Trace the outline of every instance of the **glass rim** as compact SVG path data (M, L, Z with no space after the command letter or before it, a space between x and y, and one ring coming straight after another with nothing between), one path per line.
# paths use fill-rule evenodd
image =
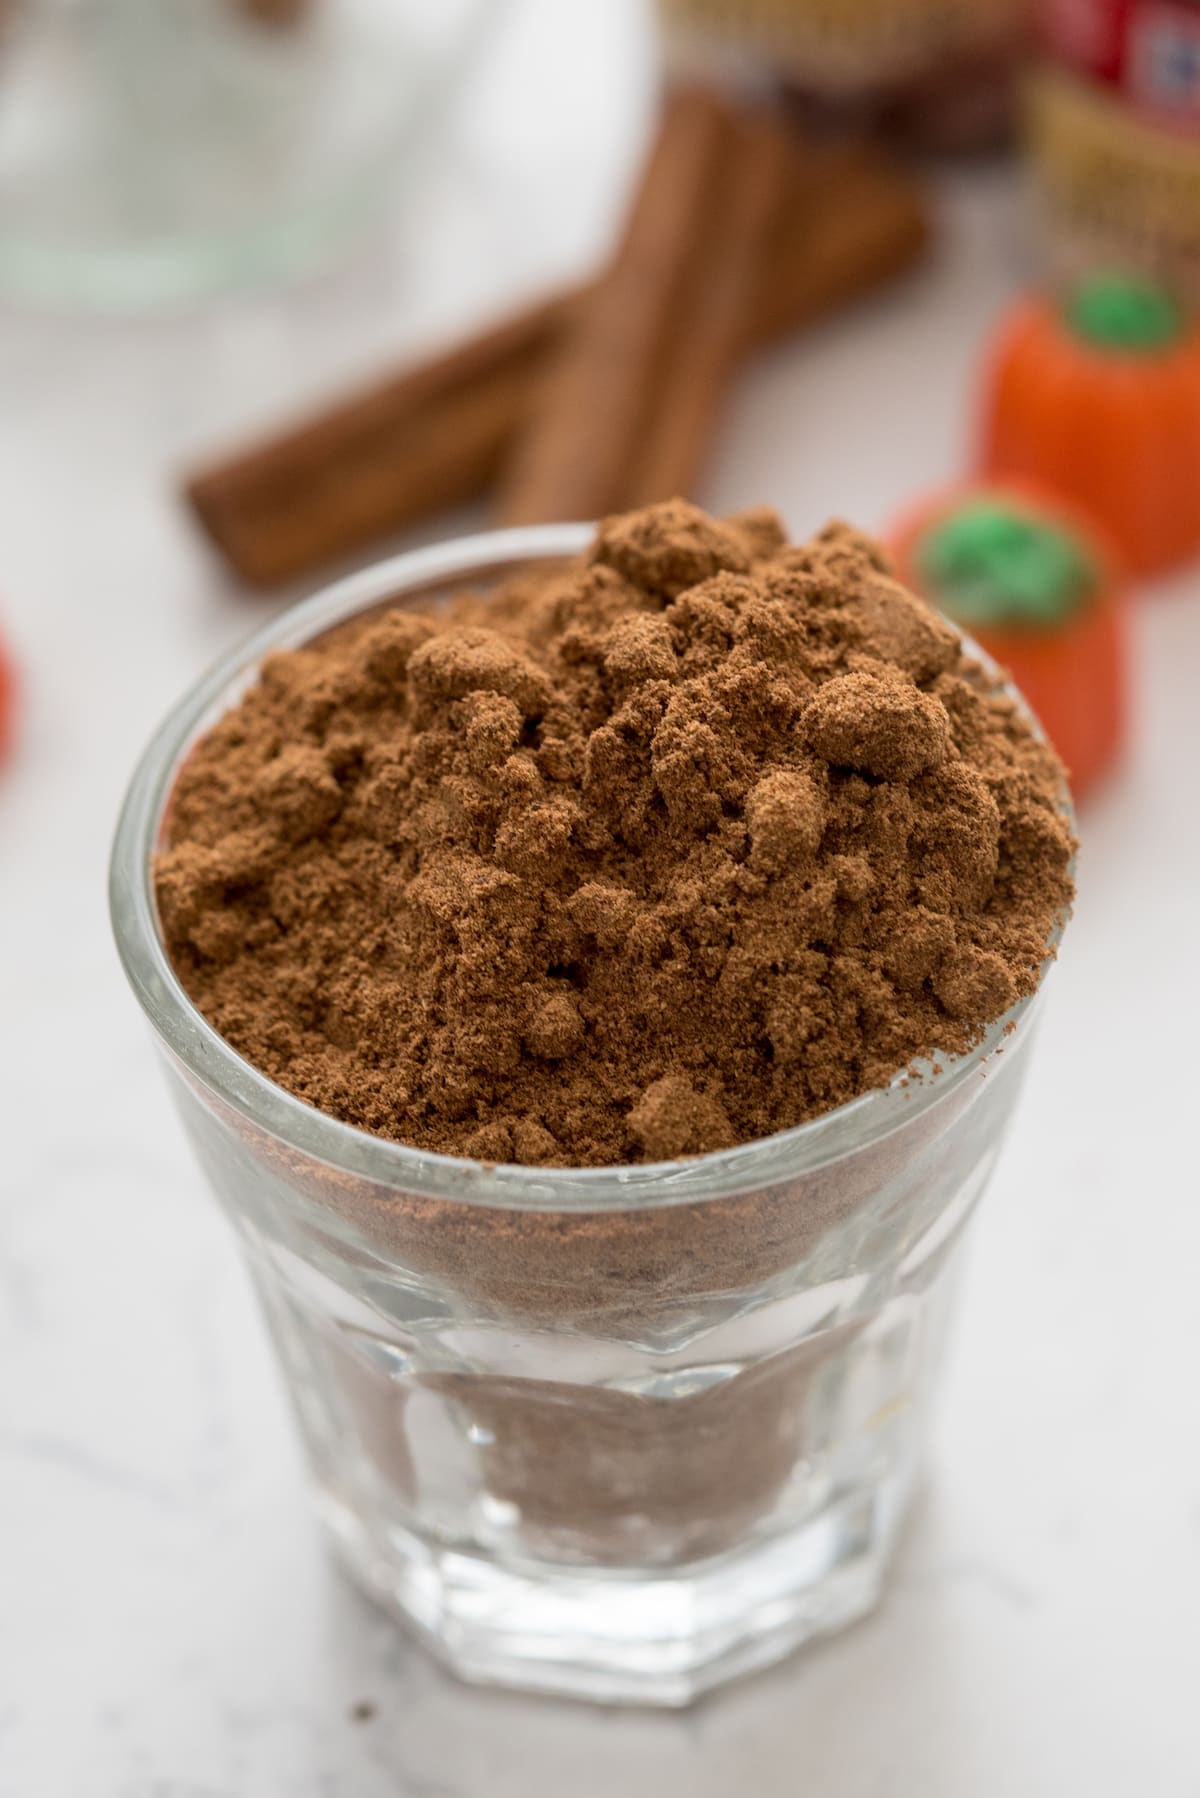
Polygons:
M878 1142L944 1100L996 1053L1037 1002L1069 913L1055 927L1035 990L992 1023L972 1051L907 1064L891 1081L802 1124L746 1144L686 1159L627 1165L546 1168L482 1162L420 1150L344 1123L286 1091L244 1058L216 1031L188 996L171 963L160 930L151 874L166 803L183 760L198 736L221 716L255 678L263 658L274 650L296 648L356 615L389 602L411 602L450 584L470 585L536 564L565 560L585 551L595 531L592 524L554 524L478 533L389 557L323 587L261 626L217 660L172 707L140 756L120 810L110 864L109 899L115 941L126 976L160 1040L194 1080L248 1122L321 1164L407 1194L495 1208L584 1212L660 1207L732 1196L816 1170ZM990 668L990 658L967 636L963 641ZM1036 728L1041 730L1023 698L1009 687Z

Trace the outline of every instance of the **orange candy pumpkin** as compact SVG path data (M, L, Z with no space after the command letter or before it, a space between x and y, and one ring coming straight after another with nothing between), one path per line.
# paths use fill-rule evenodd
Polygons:
M951 490L917 506L893 531L889 541L899 578L941 608L1009 672L1067 766L1076 799L1086 794L1116 761L1124 739L1126 708L1125 606L1114 557L1088 521L1056 497L1023 483L980 483Z
M0 638L0 761L4 758L11 745L13 730L14 690L15 682L11 663L7 657L3 640Z
M1084 283L1064 301L1044 296L1027 298L1005 320L992 351L984 393L982 464L987 477L1026 477L1051 488L1091 513L1108 532L1133 572L1154 574L1200 551L1200 333L1162 289L1132 280L1104 279Z

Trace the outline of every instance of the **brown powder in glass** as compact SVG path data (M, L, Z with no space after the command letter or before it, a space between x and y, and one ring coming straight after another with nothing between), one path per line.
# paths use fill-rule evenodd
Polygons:
M267 660L257 684L195 747L173 791L156 892L170 956L193 1000L231 1045L284 1088L345 1122L428 1151L537 1165L599 1165L686 1156L761 1138L883 1084L916 1058L968 1050L1015 999L1030 992L1072 894L1060 764L942 620L891 578L878 547L839 524L793 549L767 512L719 523L679 501L604 523L589 553L564 571L515 580L490 599L465 598L443 614L394 609Z

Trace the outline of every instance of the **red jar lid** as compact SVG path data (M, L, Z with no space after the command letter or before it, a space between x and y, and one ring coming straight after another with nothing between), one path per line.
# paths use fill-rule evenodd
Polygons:
M1186 0L1042 0L1039 16L1041 39L1052 56L1078 73L1119 90L1134 110L1179 129L1200 129L1200 8Z

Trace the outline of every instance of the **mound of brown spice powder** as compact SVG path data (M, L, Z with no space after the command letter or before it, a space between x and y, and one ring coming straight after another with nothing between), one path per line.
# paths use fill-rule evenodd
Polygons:
M915 1059L969 1049L1016 998L1031 991L1072 893L1060 764L941 618L891 579L879 548L840 524L795 548L765 511L719 523L680 501L606 521L584 558L434 614L398 609L355 622L301 650L272 654L245 698L198 743L177 779L155 883L169 953L191 998L232 1046L288 1091L346 1122L419 1148L495 1161L578 1166L660 1159L715 1150L792 1126L888 1081Z

